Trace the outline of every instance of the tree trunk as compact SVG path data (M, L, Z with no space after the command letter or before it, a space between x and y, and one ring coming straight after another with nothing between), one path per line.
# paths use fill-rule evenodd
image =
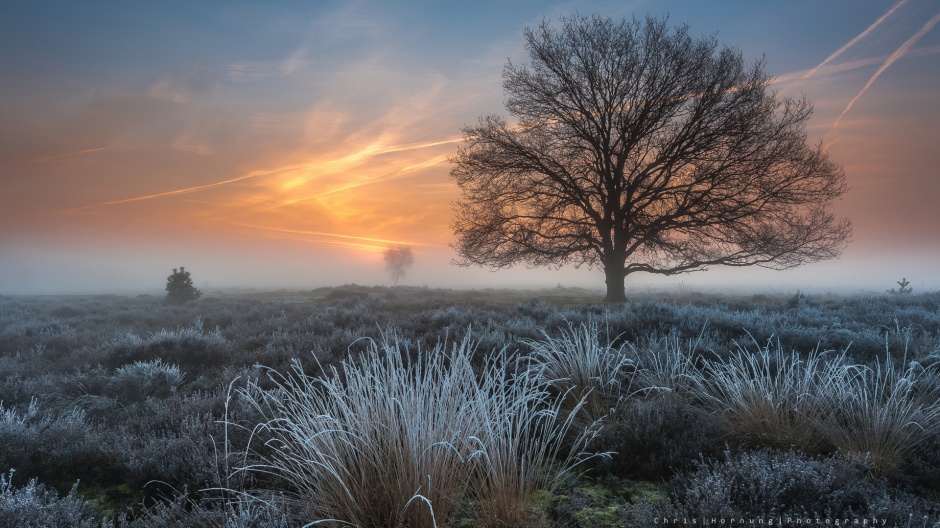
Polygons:
M618 263L608 263L605 267L605 271L607 291L604 301L608 303L622 303L627 301L624 287L626 274L623 267L623 262Z

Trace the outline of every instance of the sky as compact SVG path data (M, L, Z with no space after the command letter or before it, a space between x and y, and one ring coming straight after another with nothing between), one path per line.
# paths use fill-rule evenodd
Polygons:
M513 268L499 271L453 266L452 203L460 193L448 175L463 127L484 114L506 114L500 76L507 61L526 62L523 28L576 13L622 18L660 16L741 50L748 61L764 58L776 90L787 97L807 96L816 108L807 130L812 143L821 141L845 170L851 190L833 208L854 223L854 237L839 259L785 271L722 268L665 278L635 274L627 278L628 291L646 288L722 288L733 284L772 290L886 290L905 276L917 292L940 290L940 5L934 0L793 0L781 2L671 0L641 1L318 1L90 2L10 0L0 12L0 294L95 293L160 293L172 268L184 265L200 288L308 288L352 283L392 285L381 255L385 248L400 243L412 247L416 262L399 284L457 288L578 286L602 290L602 270Z

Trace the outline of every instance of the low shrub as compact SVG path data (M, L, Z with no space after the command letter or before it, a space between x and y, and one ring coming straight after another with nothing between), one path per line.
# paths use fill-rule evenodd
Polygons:
M933 526L940 521L937 511L922 501L903 492L864 478L867 468L847 463L837 458L811 458L799 453L775 451L733 452L728 451L722 461L702 461L699 468L677 480L669 507L660 512L660 516L693 519L718 519L722 524L743 519L821 519L840 520L877 519L880 524L891 526L909 526L912 519L924 520L923 526Z
M13 484L14 471L10 470L7 474L0 474L0 528L55 527L86 528L107 527L108 523L103 523L98 520L90 504L76 496L77 483L66 496L60 497L55 491L49 490L34 479L29 480L25 486L17 487Z
M108 383L107 392L114 397L121 401L130 403L139 402L151 397L166 398L175 393L186 375L180 371L179 366L165 363L159 359L147 361L139 361L117 368Z
M715 417L696 408L664 395L656 394L648 398L635 398L622 405L617 413L608 417L602 430L590 446L593 451L612 452L610 458L598 458L590 461L591 475L599 476L609 475L657 482L667 480L677 473L692 468L700 456L719 456L724 446L724 429Z

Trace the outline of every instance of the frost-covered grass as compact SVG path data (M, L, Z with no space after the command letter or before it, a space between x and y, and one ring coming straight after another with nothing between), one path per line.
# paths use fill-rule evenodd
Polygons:
M773 349L770 344L751 350L741 347L727 359L707 362L699 378L703 406L723 420L729 435L751 445L799 450L815 455L826 449L825 438L827 422L851 389L859 367L847 363L843 354L826 354L814 350L806 354L784 351L779 341Z
M584 292L445 291L422 288L369 288L356 285L290 294L208 296L184 305L168 305L153 297L0 298L0 472L7 479L0 519L16 504L29 504L25 519L67 510L98 526L292 526L330 516L347 519L357 507L384 510L388 524L466 526L528 523L577 526L572 519L615 519L611 525L643 526L648 512L693 511L696 504L728 502L783 512L798 497L811 504L839 505L838 493L853 493L853 511L884 512L891 519L914 518L927 527L940 518L940 410L940 293L844 297L807 295L728 297L690 293L681 298L644 296L621 306L594 304ZM580 482L607 489L603 516L584 516L588 491L569 491ZM656 502L616 495L634 479L659 489ZM328 494L331 473L316 469L372 477L343 480ZM698 500L715 478L729 486ZM838 485L818 486L796 476L804 473ZM790 487L771 488L775 475L792 479ZM316 509L312 496L337 505L333 510ZM775 468L761 473L754 469L765 460ZM597 451L615 453L578 462ZM357 517L366 526L387 522ZM602 417L602 430L587 427Z
M631 391L634 362L625 352L626 345L615 346L613 342L617 336L610 336L608 331L602 334L596 319L576 326L569 323L568 327L559 329L557 339L543 329L541 338L523 340L530 349L532 361L542 366L542 374L559 392L568 392L575 401L585 400L585 410L596 419L602 418L614 409L622 397L627 397Z
M537 490L550 490L556 481L589 455L583 451L594 429L581 430L567 446L564 441L581 404L562 417L563 398L551 395L537 365L510 361L504 352L487 355L481 373L474 372L475 346L467 335L460 343L444 343L412 359L406 346L392 336L369 342L365 350L319 376L308 376L297 363L287 376L271 372L272 388L262 388L259 381L251 383L240 393L263 418L252 430L253 443L247 447L246 463L235 471L277 476L276 486L286 483L308 522L335 520L357 526L442 526L465 495L476 500L481 506L481 521L489 526L518 526L528 522L530 499Z

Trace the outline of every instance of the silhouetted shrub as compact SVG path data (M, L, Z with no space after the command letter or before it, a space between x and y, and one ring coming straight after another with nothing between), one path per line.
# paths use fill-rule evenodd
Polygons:
M173 303L181 303L197 299L202 296L202 292L194 287L190 272L185 271L184 267L181 266L178 271L175 267L172 274L167 279L166 289L167 293L166 300Z

